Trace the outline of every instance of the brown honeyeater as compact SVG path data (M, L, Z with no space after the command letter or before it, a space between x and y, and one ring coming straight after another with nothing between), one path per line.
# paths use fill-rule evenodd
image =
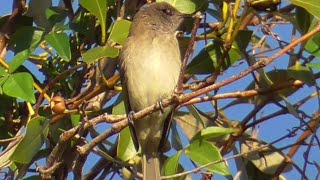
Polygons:
M121 51L120 56L120 70L122 78L123 89L125 96L126 107L127 113L134 111L137 112L160 101L160 100L173 94L178 81L181 65L181 55L178 42L176 36L178 29L187 15L181 13L168 3L162 2L143 5L134 17L130 30L128 38ZM160 171L159 154L160 144L167 135L172 116L173 106L169 106L160 111L155 112L147 116L140 120L133 121L130 127L136 148L140 148L142 155L143 176L145 180L160 180Z

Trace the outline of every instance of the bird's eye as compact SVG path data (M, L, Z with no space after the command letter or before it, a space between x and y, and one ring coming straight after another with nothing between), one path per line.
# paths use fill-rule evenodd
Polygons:
M162 10L165 14L169 15L173 15L173 14L172 10L168 9L164 9Z

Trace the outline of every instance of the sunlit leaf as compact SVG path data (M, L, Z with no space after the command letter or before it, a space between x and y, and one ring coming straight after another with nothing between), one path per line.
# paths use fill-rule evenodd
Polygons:
M30 162L34 156L39 150L43 144L49 131L49 124L45 117L37 117L30 120L27 125L27 131L25 136L18 146L14 153L11 157L10 159L13 161L21 163L26 164Z
M212 126L201 130L201 131L194 136L191 141L192 141L196 140L200 138L203 139L209 139L213 138L230 134L236 131L236 129L230 128L216 127Z
M166 176L176 174L178 172L179 162L180 156L182 155L182 151L178 151L176 154L168 158L165 162L162 168L162 172L163 172L162 174Z
M85 63L90 64L100 59L101 58L107 57L114 58L118 56L119 52L119 50L115 48L107 46L102 46L104 47L99 47L93 48L82 54L82 57Z
M34 93L33 82L34 82L32 77L29 73L21 72L23 73L19 73L11 74L5 82L3 86L3 90L6 95L13 97L15 97L20 99L31 103L35 103L35 97Z
M8 74L4 68L0 67L0 76L6 76Z
M317 57L320 57L320 34L318 33L315 35L310 39L309 39L305 45L305 50L311 54ZM315 21L313 21L309 29L309 31L313 29L317 24L317 22Z
M122 160L125 161L127 161L135 156L136 156L137 153L135 148L134 143L132 139L131 134L129 127L127 127L121 131L119 137L119 141L117 149L117 157ZM120 94L114 104L114 106L112 110L112 114L118 115L127 113L126 112L125 109L125 105L123 99L123 94Z
M179 12L187 14L190 14L196 12L196 11L201 9L205 6L207 6L207 1L191 0L157 0L157 2L163 2L161 1L167 2L176 8Z
M128 127L124 129L120 132L119 139L119 141L117 149L117 157L123 161L127 161L134 157L137 153L134 146L133 140L132 140L129 127Z
M71 53L70 48L69 37L64 33L51 33L47 35L46 34L45 38L48 43L53 47L62 58L62 59L66 61L70 61L71 59Z
M198 140L194 141L186 148L185 153L190 159L200 165L204 165L210 163L221 160L223 159L220 153L218 148L211 143L205 140ZM224 161L211 165L205 168L212 172L227 176L232 174L231 173Z
M117 20L114 24L111 31L109 38L110 41L117 43L121 45L123 45L125 42L127 38L129 31L131 23L130 21L124 20Z

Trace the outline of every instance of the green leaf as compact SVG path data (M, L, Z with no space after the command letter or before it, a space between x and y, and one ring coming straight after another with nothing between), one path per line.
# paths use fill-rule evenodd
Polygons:
M29 73L21 72L23 73L19 73L11 74L5 82L3 86L3 90L5 94L9 96L18 98L24 101L26 101L31 103L35 103L35 97L34 93L33 82L34 82L32 77Z
M41 41L43 35L43 31L33 27L23 27L19 29L18 29L11 39L8 46L16 53L17 53L13 58L9 64L9 73L11 73L15 71L19 66L21 66L28 57L35 49Z
M119 141L117 149L117 157L123 161L127 161L134 157L137 153L135 149L133 140L132 140L129 127L127 127L121 131L119 135Z
M203 120L197 109L194 105L189 105L191 106L187 106L187 108L191 115L193 115L194 118L199 122L200 122L203 127L205 127L204 122L203 124Z
M318 19L320 19L320 4L318 0L290 0L292 3L305 9L311 14L315 16Z
M125 114L126 113L125 106L123 99L123 93L120 93L118 97L114 103L112 110L112 114L117 115Z
M4 68L0 67L0 76L4 76L8 75L8 74Z
M69 38L66 33L51 33L47 35L46 34L45 38L48 43L55 49L61 58L68 62L71 60L71 54Z
M82 54L83 61L87 63L88 64L90 64L100 59L101 58L107 57L114 58L118 56L119 52L119 50L115 48L107 46L102 46L104 47L99 47L93 48Z
M25 50L21 52L20 52L13 57L11 62L9 64L9 73L12 73L21 66L31 53L32 52L28 49Z
M217 147L215 146L211 143L205 140L198 140L194 141L186 148L185 153L190 159L200 165L204 165L213 162L218 161L223 159ZM220 162L206 167L209 171L220 174L226 176L232 175L231 174L231 173L225 162Z
M79 114L71 114L70 118L71 120L72 126L75 127L79 125L80 125L81 119L81 115Z
M124 20L116 20L114 24L111 31L109 38L110 41L117 43L121 45L123 45L125 42L127 38L129 31L131 23L130 21Z
M308 68L313 68L320 69L320 63L307 63L306 66L310 67Z
M293 78L297 80L301 80L302 81L308 85L311 86L315 84L315 79L313 74L310 70L309 68L303 66L299 63L296 63L295 65L289 68L289 75Z
M191 14L196 12L197 11L201 9L207 9L204 7L207 7L208 3L207 1L197 0L157 0L157 2L163 2L163 1L168 3L175 7L179 12L187 14Z
M240 50L245 51L245 50L247 47L251 39L251 37L253 33L253 31L247 30L240 30L235 38L235 41L237 45Z
M227 128L212 126L201 130L201 131L194 136L191 141L193 141L199 139L199 138L204 139L210 139L230 134L236 131L235 129L231 128Z
M57 7L50 7L46 9L45 13L46 17L50 23L51 25L55 25L55 24L60 22L64 20L67 16L69 11L67 10L69 9Z
M317 34L307 41L307 42L304 48L305 48L306 51L313 55L317 57L320 57L320 35L319 33ZM317 24L317 22L315 21L313 21L309 29L310 32Z
M79 3L85 8L99 20L101 27L102 37L101 44L103 44L105 43L106 33L106 20L107 4L107 0L79 0Z
M127 161L134 157L137 153L135 148L134 143L132 139L131 134L129 127L127 127L120 132L119 137L119 141L117 151L117 157L122 160L125 161ZM112 114L117 115L121 114L125 114L125 105L123 99L123 93L121 93L116 100L114 104L114 106L112 110Z
M13 161L21 163L26 164L30 162L34 156L39 150L43 144L49 131L49 126L48 122L45 117L37 117L30 120L27 125L27 131L25 136L18 146L14 153L13 154L10 159Z
M209 74L214 72L215 68L218 64L217 59L221 59L223 52L222 47L221 49L221 45L222 44L214 42L216 43L210 43L201 50L188 65L187 68L186 72L189 74ZM237 47L233 45L229 52L227 57L225 61L222 65L222 69L226 69L232 65L235 62L241 59L242 58L241 53L241 52Z
M305 34L308 30L311 24L313 17L310 13L303 8L301 7L297 7L295 12L296 14L296 18L293 18L296 20L297 24L297 28L300 32L301 34Z
M35 176L30 176L23 179L24 180L41 180L41 176L37 175L33 175Z
M41 41L44 32L41 30L37 28L28 26L29 27L22 27L17 30L12 36L8 45L10 49L11 49L16 53L18 53L27 49L29 49L32 51L36 48Z
M182 151L178 151L177 153L166 160L161 170L163 175L166 176L172 175L177 173L178 171L179 165L179 161L181 154L182 156Z

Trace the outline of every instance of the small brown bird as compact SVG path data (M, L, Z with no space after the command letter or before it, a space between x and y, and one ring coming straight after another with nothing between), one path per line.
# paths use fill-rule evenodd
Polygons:
M177 84L181 65L181 57L178 42L176 36L176 32L182 23L186 15L179 12L169 4L164 2L145 4L134 17L129 34L129 36L120 54L120 63L123 87L126 98L126 102L127 112L137 112L160 101L161 99L173 94L175 88ZM134 121L131 127L132 136L136 146L141 148L142 157L143 175L145 180L160 180L160 168L159 157L160 141L163 142L167 135L172 114L173 107L168 107L162 110L147 116L140 120Z

